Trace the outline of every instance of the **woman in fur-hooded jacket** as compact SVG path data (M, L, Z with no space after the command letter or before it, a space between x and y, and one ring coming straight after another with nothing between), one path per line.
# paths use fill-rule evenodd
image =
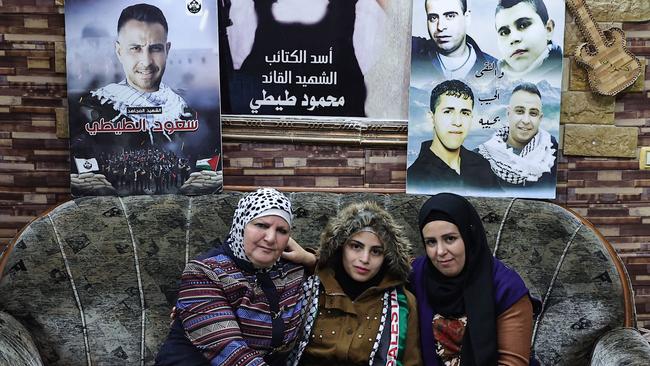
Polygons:
M290 359L291 365L397 365L410 366L422 364L420 353L417 308L415 297L404 288L411 268L409 259L411 244L390 214L373 202L353 203L340 211L336 217L332 218L321 236L316 274L305 283L305 317L304 332Z

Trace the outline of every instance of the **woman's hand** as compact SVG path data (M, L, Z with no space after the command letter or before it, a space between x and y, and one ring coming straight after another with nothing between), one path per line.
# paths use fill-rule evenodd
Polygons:
M295 263L300 264L308 268L313 271L315 267L317 260L316 256L314 254L307 251L298 244L293 238L289 238L287 246L280 256L285 259Z

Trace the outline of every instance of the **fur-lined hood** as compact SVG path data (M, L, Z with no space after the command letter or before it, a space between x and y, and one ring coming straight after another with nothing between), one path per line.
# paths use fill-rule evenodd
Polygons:
M406 282L411 269L409 257L412 253L412 246L402 229L387 212L374 202L352 203L341 210L338 215L330 219L320 238L319 249L320 258L318 266L322 268L326 267L329 260L338 249L342 247L350 236L358 232L363 228L370 227L376 232L379 238L384 245L385 263L387 265L388 273L400 280Z

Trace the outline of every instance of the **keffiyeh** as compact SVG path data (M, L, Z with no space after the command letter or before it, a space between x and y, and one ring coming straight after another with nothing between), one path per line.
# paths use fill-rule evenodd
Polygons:
M537 134L531 140L522 150L519 154L515 154L512 148L506 144L509 132L509 126L504 126L496 131L494 135L483 144L479 145L478 150L481 155L490 162L492 171L501 179L512 184L525 184L525 182L537 182L544 173L550 172L555 163L555 152L550 134L543 129L539 129Z
M245 225L255 218L271 215L280 216L291 226L292 216L291 203L288 198L273 188L261 188L253 192L248 194L240 200L234 214L230 231L226 241L235 257L250 263L244 251L243 237Z
M89 93L98 99L101 104L109 103L119 114L113 120L121 119L123 116L135 121L145 120L149 131L154 127L156 121L163 123L167 121L175 121L183 117L187 117L185 110L188 106L184 100L169 87L165 84L161 83L157 92L141 92L132 87L124 80L119 83L112 83ZM130 107L162 107L162 113L158 114L129 114L126 109Z

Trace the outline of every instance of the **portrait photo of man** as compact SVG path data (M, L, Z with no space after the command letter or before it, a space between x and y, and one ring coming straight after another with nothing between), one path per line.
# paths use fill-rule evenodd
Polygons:
M498 46L501 56L499 66L509 79L514 80L538 81L542 79L551 79L561 77L562 69L562 48L552 42L555 27L555 23L549 16L547 8L543 0L499 0L495 12L495 26Z
M489 161L492 171L498 176L501 186L506 190L520 188L555 191L557 170L556 163L558 143L554 136L540 127L543 115L541 94L535 84L529 83L521 83L514 88L507 109L507 115L508 125L498 129L492 137L477 148L478 152Z
M168 33L168 24L163 12L155 6L143 3L130 6L123 9L117 22L117 38L114 45L116 55L124 74L124 79L117 83L111 83L92 91L80 99L80 109L88 121L96 121L103 117L105 121L114 121L123 118L133 121L144 121L143 133L136 137L152 145L157 141L171 141L171 137L164 131L154 133L155 122L173 121L190 118L194 115L183 98L162 81L171 44L167 39ZM139 107L161 107L160 113L133 113Z
M471 23L471 12L467 6L467 0L423 0L429 39L417 36L412 37L412 72L415 78L430 78L437 81L452 79L463 79L474 78L485 67L486 63L495 63L496 59L487 53L483 52L475 40L467 34Z
M429 118L433 128L433 139L422 143L417 158L407 171L407 190L413 192L427 192L442 191L452 189L456 191L481 189L487 191L500 189L497 178L491 170L489 162L480 155L467 149L463 145L472 124L474 101L474 94L468 85L458 80L447 80L437 85L431 92Z

